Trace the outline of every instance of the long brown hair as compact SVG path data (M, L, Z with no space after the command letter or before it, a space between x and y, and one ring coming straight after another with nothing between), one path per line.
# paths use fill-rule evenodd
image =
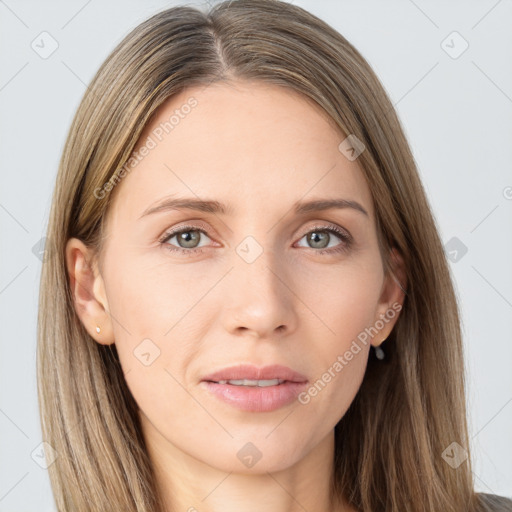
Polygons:
M75 115L62 156L53 197L47 235L53 249L44 262L41 277L37 360L39 401L43 436L59 456L48 469L58 511L113 510L155 512L161 510L153 472L138 419L136 403L126 385L115 347L99 345L88 334L75 312L65 261L65 243L74 236L99 252L102 246L103 224L113 194L109 187L131 155L141 133L156 110L167 99L186 88L229 79L258 80L297 90L321 106L344 135L354 134L366 147L358 158L373 196L385 270L392 270L389 251L394 246L405 260L408 287L400 318L385 344L386 360L370 358L364 380L350 408L335 428L335 464L332 483L332 497L342 496L361 512L451 512L492 510L474 493L470 457L455 470L441 455L454 442L469 451L465 404L463 359L458 308L443 247L406 138L392 104L369 64L343 36L317 17L296 6L278 0L237 0L221 3L208 13L189 7L176 7L160 12L135 28L111 53L92 80Z

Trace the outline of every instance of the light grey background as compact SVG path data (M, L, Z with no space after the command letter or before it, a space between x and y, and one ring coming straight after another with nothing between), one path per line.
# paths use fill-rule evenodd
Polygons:
M397 0L393 1L332 1L294 0L298 4L327 21L357 47L374 68L395 104L416 158L444 242L454 261L450 263L462 310L467 361L469 418L477 490L512 496L512 76L512 2L491 0L458 2ZM0 0L0 135L1 163L0 211L1 241L0 290L1 329L0 390L0 511L54 511L47 472L30 457L42 441L37 407L35 361L37 301L41 262L31 249L45 233L55 174L67 131L87 84L106 56L128 31L154 13L179 2L73 0L48 2ZM48 50L52 40L39 35L46 30L59 46L46 60L30 47L33 41ZM470 46L460 55L465 40ZM461 244L468 248L461 258Z

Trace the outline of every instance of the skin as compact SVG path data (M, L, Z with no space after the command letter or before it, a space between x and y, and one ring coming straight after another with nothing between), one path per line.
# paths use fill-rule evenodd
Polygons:
M128 386L140 408L141 423L164 502L178 510L293 512L297 511L354 510L345 503L329 506L329 486L334 448L334 428L353 400L362 382L371 344L377 346L393 330L398 314L362 348L308 404L296 402L275 411L262 413L240 411L211 395L199 383L206 374L237 363L282 364L300 372L314 384L363 331L374 324L395 303L403 304L404 295L396 279L384 275L371 194L357 159L352 162L337 149L344 136L319 107L295 92L273 85L238 81L188 89L164 103L143 133L138 146L192 96L199 102L117 186L115 199L107 215L107 242L97 265L94 253L79 240L70 238L65 252L77 314L93 338L100 344L116 344ZM172 195L217 200L233 208L226 214L172 209L140 217L147 208ZM369 215L350 208L296 214L291 210L296 200L344 198L359 202ZM169 245L189 251L195 246L180 244L177 235L160 244L161 237L190 223L207 234L192 230L186 234L199 236L200 253L190 256L168 250ZM331 251L347 243L334 233L323 235L324 243L309 239L308 233L335 225L349 233L354 241L345 251L319 254L321 247ZM237 253L237 247L248 235L253 237L263 252L250 264ZM250 441L261 453L261 459L251 468L242 464L236 453ZM149 339L151 358L159 348L161 354L147 366L133 354L144 339ZM393 252L399 280L405 289L403 261Z

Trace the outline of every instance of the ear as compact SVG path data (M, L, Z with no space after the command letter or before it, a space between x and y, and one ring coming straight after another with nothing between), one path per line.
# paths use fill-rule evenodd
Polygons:
M384 327L373 338L371 343L374 347L378 346L388 337L397 321L405 299L405 291L407 288L407 280L405 264L401 255L397 249L393 247L390 254L391 264L391 270L385 277L376 313L377 313L375 321L382 320Z
M114 343L112 324L103 280L97 267L95 255L82 241L76 238L70 238L66 244L66 262L70 283L70 287L76 312L91 337L101 344L106 345ZM100 327L100 333L95 329Z

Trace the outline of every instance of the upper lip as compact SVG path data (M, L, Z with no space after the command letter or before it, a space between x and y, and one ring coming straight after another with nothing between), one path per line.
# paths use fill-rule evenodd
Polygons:
M228 367L210 374L202 378L203 381L207 381L218 382L222 380L239 380L243 379L254 380L267 380L278 379L293 382L307 382L307 378L303 375L285 366L279 365L271 365L259 368L253 365L239 364L239 365Z

